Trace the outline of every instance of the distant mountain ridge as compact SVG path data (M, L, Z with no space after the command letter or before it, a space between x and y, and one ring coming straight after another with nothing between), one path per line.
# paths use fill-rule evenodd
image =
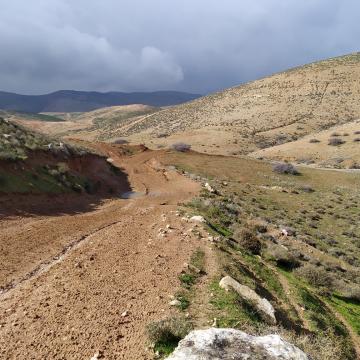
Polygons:
M36 113L43 112L78 112L91 111L99 108L111 106L137 104L142 104L152 106L167 106L180 104L200 97L202 95L175 91L137 92L126 93L124 92L107 92L105 93L97 92L66 90L62 90L51 93L42 95L24 95L0 91L0 109L7 110L12 110Z

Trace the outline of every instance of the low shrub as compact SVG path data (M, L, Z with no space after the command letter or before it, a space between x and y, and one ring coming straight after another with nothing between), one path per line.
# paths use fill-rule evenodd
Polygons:
M234 240L243 248L251 253L256 255L260 254L260 253L262 249L262 244L261 242L253 231L247 228L244 228L239 231L236 231L233 236L234 236Z
M280 174L286 174L295 175L299 175L300 173L296 168L295 166L289 163L285 163L285 162L283 163L278 163L273 166L273 171Z
M306 264L295 271L296 275L304 279L312 285L318 287L325 287L328 289L332 289L334 284L335 279L334 275L328 272L323 268L310 264Z
M338 146L344 144L345 142L344 140L337 138L330 138L328 142L328 145L334 146Z
M147 329L149 339L154 345L154 350L158 352L161 355L169 355L176 347L179 341L187 335L191 330L191 324L185 319L181 317L173 317L148 324Z
M258 233L266 233L268 230L268 224L265 220L259 219L251 219L247 221L247 227L250 229L252 229Z
M156 135L158 139L159 138L165 138L169 136L169 134L167 133L160 133Z
M179 143L175 143L172 145L172 149L173 149L180 152L186 152L190 151L191 147L191 145L181 142L177 142Z
M341 292L342 296L346 298L360 303L360 285L351 283L352 284L346 284L342 290Z
M115 144L121 144L119 145L124 144L128 144L128 141L124 139L118 139L113 142Z
M284 269L289 270L291 270L299 267L301 265L300 264L299 260L295 258L295 256L291 254L288 250L283 247L279 245L272 245L266 252L266 256L270 258L271 260L275 261L277 266Z
M354 131L355 136L356 135L360 135L360 130L356 130L358 131Z
M311 139L310 138L309 143L320 143L320 140L319 140L315 138Z
M360 138L356 138L352 141L356 142L360 142Z
M309 185L303 185L299 187L299 191L300 190L307 193L312 193L316 191Z
M337 137L342 136L338 133L335 132L330 135L332 137Z

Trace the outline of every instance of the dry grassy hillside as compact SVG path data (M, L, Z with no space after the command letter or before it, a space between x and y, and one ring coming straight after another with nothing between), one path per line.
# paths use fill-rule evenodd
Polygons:
M118 127L118 133L135 141L140 141L150 145L168 145L175 141L182 140L192 144L194 149L206 152L224 154L245 154L266 147L298 139L308 134L351 121L360 117L360 53L358 53L314 63L220 92L154 114L123 128Z
M249 155L255 157L270 160L290 161L314 166L356 169L360 169L360 120L356 120L348 123L332 127L326 130L321 131L317 133L313 133L298 140L280 145L257 151Z
M43 116L55 117L63 121L54 122L32 119L30 120L18 114L15 118L14 115L11 119L38 131L56 136L67 137L74 137L86 140L107 140L116 138L119 126L122 129L139 119L160 110L159 108L140 104L116 106L99 109L84 113L47 113Z

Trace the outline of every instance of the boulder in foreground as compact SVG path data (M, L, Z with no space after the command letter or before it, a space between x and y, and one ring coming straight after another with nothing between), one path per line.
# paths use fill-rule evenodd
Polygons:
M219 284L220 287L228 291L228 290L232 289L242 298L246 301L250 303L255 307L262 317L266 322L273 325L276 324L275 311L273 307L270 302L266 299L261 297L253 290L247 286L241 284L229 276L224 276L226 277L222 278Z
M256 336L252 336L238 330L232 329L223 329L212 328L205 330L198 330L190 332L179 344L174 353L166 360L249 360L261 360L265 359L270 360L310 360L310 357L293 345L285 341L279 335Z

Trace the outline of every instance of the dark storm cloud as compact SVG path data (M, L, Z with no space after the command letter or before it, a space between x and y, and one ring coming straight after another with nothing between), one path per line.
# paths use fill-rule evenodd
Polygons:
M355 0L340 1L330 0L226 0L220 1L216 0L101 0L14 0L1 3L0 24L0 89L25 93L40 93L59 89L110 90L136 91L141 90L176 89L203 93L238 84L293 66L319 59L343 54L358 50L360 27L358 19L360 4Z

